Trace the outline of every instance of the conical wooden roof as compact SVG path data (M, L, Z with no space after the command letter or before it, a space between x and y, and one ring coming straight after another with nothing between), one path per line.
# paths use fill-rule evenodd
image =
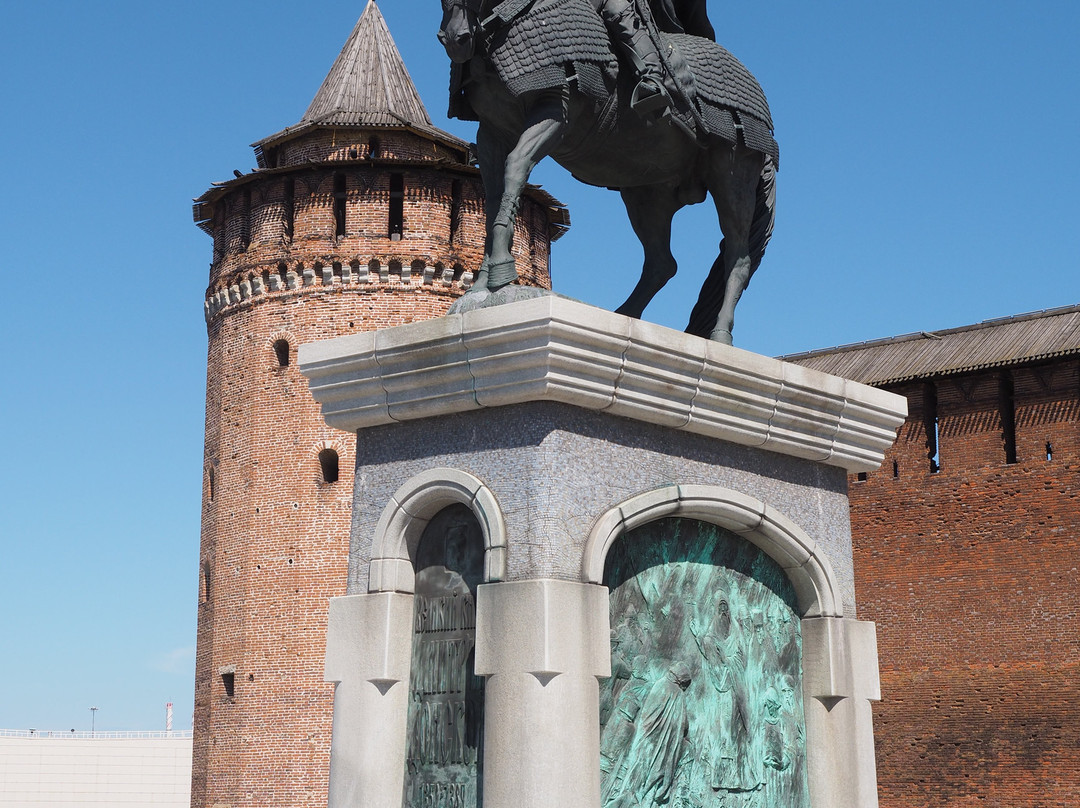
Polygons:
M416 125L429 128L432 123L378 7L373 0L369 1L350 36L300 122L327 125Z

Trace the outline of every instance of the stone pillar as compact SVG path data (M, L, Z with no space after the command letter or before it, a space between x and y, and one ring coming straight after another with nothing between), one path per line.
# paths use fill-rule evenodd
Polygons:
M330 600L325 680L335 683L328 808L387 808L401 805L404 784L409 676L410 672L413 607L413 595L389 592L338 597Z
M881 699L876 642L876 626L873 622L824 617L804 619L802 623L803 642L804 704L809 783L813 805L876 808L878 804L872 718L870 701Z
M478 590L475 672L488 678L485 687L484 808L557 808L599 805L600 795L598 702L599 694L597 678L610 676L608 588L590 584L544 579L481 585Z

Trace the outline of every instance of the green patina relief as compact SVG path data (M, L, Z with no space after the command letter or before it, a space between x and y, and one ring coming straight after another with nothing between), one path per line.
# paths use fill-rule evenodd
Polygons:
M403 805L409 808L475 808L482 805L481 787L483 707L483 680L474 675L473 654L475 635L475 593L483 572L483 542L479 524L466 506L452 506L435 515L420 540L415 563L414 626L410 683L405 785Z
M718 526L687 519L665 519L629 532L611 548L604 575L609 588L612 632L612 677L600 685L602 808L810 808L805 761L805 727L802 700L800 623L794 589L778 564L749 542Z

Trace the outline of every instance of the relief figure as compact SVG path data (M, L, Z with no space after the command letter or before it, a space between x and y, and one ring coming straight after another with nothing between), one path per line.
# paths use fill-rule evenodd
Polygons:
M690 669L684 662L676 662L650 688L633 723L633 734L628 753L630 765L617 793L610 794L604 806L614 808L635 808L640 805L664 804L668 801L675 783L678 768L688 747L687 734L689 728L685 692L691 681Z

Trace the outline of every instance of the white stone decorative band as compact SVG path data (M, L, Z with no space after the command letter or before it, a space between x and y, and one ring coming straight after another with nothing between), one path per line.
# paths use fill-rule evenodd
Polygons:
M841 467L851 472L876 470L907 413L906 398L887 392L552 295L301 346L298 361L328 425L347 431L445 414L534 401L560 402Z
M463 272L455 282L455 268L426 265L414 272L409 262L396 262L399 268L396 273L390 273L390 265L373 261L366 263L361 262L316 264L305 269L301 263L294 269L276 269L269 272L267 279L260 274L246 274L234 279L234 283L220 285L209 293L204 302L204 318L208 322L222 312L229 313L259 301L311 292L324 292L331 288L341 291L348 288L360 289L386 287L391 289L433 287L469 289L473 279L472 272Z

